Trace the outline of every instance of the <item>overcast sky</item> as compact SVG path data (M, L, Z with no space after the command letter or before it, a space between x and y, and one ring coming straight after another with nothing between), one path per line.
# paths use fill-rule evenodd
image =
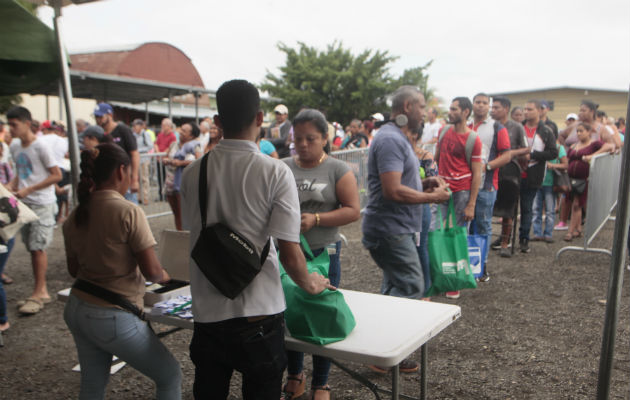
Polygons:
M216 89L224 80L243 78L257 84L262 82L267 71L275 72L285 61L276 44L281 41L293 47L299 41L322 49L337 39L357 53L365 49L385 50L400 58L392 65L391 72L396 76L407 68L423 65L432 59L429 83L439 96L447 100L459 95L471 96L480 91L495 92L558 86L579 86L627 90L630 83L630 0L601 0L596 2L580 0L547 0L511 1L507 0L397 1L343 1L260 0L244 1L168 0L107 0L89 4L64 7L62 27L66 44L71 53L82 50L156 41L171 43L188 55L198 70L207 88ZM49 22L53 12L44 6L39 17Z

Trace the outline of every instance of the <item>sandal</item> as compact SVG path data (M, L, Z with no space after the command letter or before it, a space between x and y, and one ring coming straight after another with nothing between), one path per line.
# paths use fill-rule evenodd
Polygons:
M326 399L330 399L330 395L331 389L329 385L325 385L327 386L322 386L312 387L312 391L311 400L315 400L316 392L320 391L325 393L320 394Z
M1 280L4 285L9 285L13 283L14 281L12 278L7 275L3 274L2 273Z
M42 298L38 298L44 305L52 302L52 298L50 297L40 297ZM19 307L20 307L26 304L27 300L20 300L15 304ZM30 298L34 298L36 297L32 297Z
M572 233L568 233L564 236L563 240L568 242L572 241L573 237L574 237Z
M35 314L39 312L43 309L44 305L41 299L37 298L31 298L26 299L24 304L17 310L23 314L31 315Z
M298 376L294 376L288 375L287 380L290 381L298 381L298 386L294 392L290 392L286 389L288 388L288 383L284 385L282 390L283 394L283 400L293 400L298 398L305 393L305 383L304 374L302 371Z
M582 232L580 231L576 231L578 232L573 233L573 238L578 238L582 237Z

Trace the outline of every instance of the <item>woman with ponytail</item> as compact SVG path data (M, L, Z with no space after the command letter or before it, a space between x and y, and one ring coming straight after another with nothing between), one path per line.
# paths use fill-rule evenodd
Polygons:
M131 182L130 158L124 150L115 144L100 144L95 148L81 153L81 173L78 191L79 204L63 225L63 230L69 274L77 279L71 291L64 313L64 318L74 338L81 367L80 399L104 398L113 354L156 382L156 399L180 399L182 375L179 364L147 324L139 318L144 305L145 278L156 283L171 280L158 261L154 248L156 244L143 211L138 206L123 198Z

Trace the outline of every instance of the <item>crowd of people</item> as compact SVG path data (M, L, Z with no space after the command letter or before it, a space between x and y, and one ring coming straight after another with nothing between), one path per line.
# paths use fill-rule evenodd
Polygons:
M81 398L103 397L113 353L156 382L157 398L180 399L182 374L178 363L141 318L145 281L164 282L171 280L154 253L155 240L139 203L148 204L152 179L157 178L160 194L172 208L176 229L191 231L191 245L204 238L201 229L221 222L250 240L258 255L268 242L270 250L259 272L235 299L229 299L210 282L195 260L190 258L192 307L195 322L190 355L195 367L194 398L226 398L233 369L243 373L243 398L295 399L306 392L303 353L284 351L284 303L279 276L279 261L297 285L312 294L342 286L340 227L360 219L360 204L356 177L347 164L329 155L331 151L368 148L368 200L362 219L363 245L382 272L381 294L424 300L431 281L428 251L429 231L442 224L437 215L446 215L447 201L453 200L456 224L488 237L484 274L478 281L489 281L487 254L491 247L503 257L511 257L510 238L520 203L519 251L528 254L530 241L553 242L552 231L565 229L567 242L581 235L583 209L586 205L589 162L596 154L618 151L625 135L625 121L608 118L593 102L584 99L577 114L568 114L563 130L548 118L549 102L534 99L514 108L508 98L478 93L471 99L462 95L452 100L443 120L436 108L428 108L420 90L405 85L391 95L391 110L382 110L364 119L353 118L345 128L316 109L302 108L291 121L288 108L281 104L274 108L275 120L265 129L258 91L250 82L235 80L224 83L216 93L218 114L197 124L189 121L176 127L169 118L163 119L157 134L138 118L130 126L115 120L112 106L101 102L94 109L95 124L76 121L82 150L78 206L68 215L68 144L62 124L46 121L40 125L25 107L15 107L7 113L10 136L1 128L0 181L40 217L22 228L22 239L31 256L34 279L33 294L18 304L20 313L37 314L51 299L46 286L47 248L52 241L55 223L62 223L69 274L76 279L63 315L75 341L81 364ZM330 399L328 380L330 360L313 355L312 399ZM302 234L315 254L330 252L329 277L309 272L299 242ZM4 290L0 282L0 332L9 328ZM207 204L199 204L201 165L207 165ZM400 372L416 372L419 364L410 359L400 362ZM2 274L14 243L11 239L0 257ZM501 232L491 243L493 218L501 218ZM564 172L573 184L558 184ZM384 374L390 369L374 365L369 368ZM155 165L143 154L157 153ZM456 299L461 294L454 290L445 296ZM2 283L10 283L10 277L3 275ZM207 208L203 222L200 207ZM282 386L285 368L289 372Z

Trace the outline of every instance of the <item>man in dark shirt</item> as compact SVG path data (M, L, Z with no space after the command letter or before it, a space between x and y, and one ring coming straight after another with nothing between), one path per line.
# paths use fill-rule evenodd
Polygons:
M557 139L558 137L558 129L557 124L547 117L548 112L550 109L550 105L546 100L542 100L541 103L542 107L541 118L540 118L543 123L553 132L555 138Z
M266 137L274 146L276 149L280 158L290 157L290 145L291 139L290 134L292 126L290 121L288 119L288 109L284 104L279 104L274 109L276 121L272 123L267 132Z
M117 144L127 152L131 160L132 173L130 186L125 198L137 204L137 194L139 186L138 174L139 166L139 153L137 149L137 142L130 128L121 122L115 122L113 118L113 110L112 106L106 103L99 103L94 110L94 114L97 124L103 128L104 132L112 137L113 142Z

